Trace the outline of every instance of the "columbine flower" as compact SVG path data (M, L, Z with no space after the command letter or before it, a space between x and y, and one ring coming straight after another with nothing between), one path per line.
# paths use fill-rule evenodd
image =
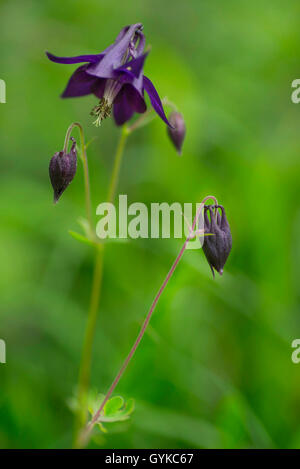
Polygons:
M62 151L55 153L50 162L49 169L49 173L51 182L54 192L54 203L57 203L62 194L74 178L76 172L77 166L77 162L76 141L72 136L71 139L73 142L70 152L66 153Z
M182 151L182 147L186 132L186 129L184 120L182 114L176 111L173 111L169 116L169 121L173 128L169 127L167 128L168 134L176 149L178 154L181 155Z
M224 266L231 250L232 244L232 238L230 229L223 206L219 205L215 206L209 205L204 207L204 226L205 234L210 234L212 235L204 236L203 251L214 275L214 269L222 275ZM215 207L217 214L213 210ZM222 210L220 214L218 209ZM209 211L210 216L207 215Z
M146 109L146 104L144 98L144 90L148 93L153 108L165 123L169 125L159 96L153 84L143 73L143 64L148 53L144 53L145 37L142 32L143 26L140 22L123 28L113 43L101 53L94 55L82 55L74 57L57 57L47 52L48 58L54 62L65 64L85 63L73 73L62 96L62 98L83 96L90 94L96 95L100 100L99 105L94 108L92 112L98 117L95 122L98 126L101 121L110 115L112 108L116 124L121 125L130 119L135 112L144 113Z

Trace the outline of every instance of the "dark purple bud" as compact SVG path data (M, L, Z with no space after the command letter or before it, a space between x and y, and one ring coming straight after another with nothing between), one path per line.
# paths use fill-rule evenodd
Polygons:
M170 114L169 118L169 122L173 128L169 127L167 127L167 131L169 136L173 143L176 149L178 154L181 155L182 151L182 147L186 132L185 121L184 123L183 115L178 112L174 111Z
M54 192L54 203L57 203L62 194L74 178L76 172L77 166L77 160L76 143L75 139L71 137L73 143L70 152L66 153L62 151L55 153L50 162L49 169L49 173L51 182Z
M231 250L232 246L232 238L230 229L223 206L219 205L215 206L211 205L206 205L204 208L204 230L205 234L211 234L207 236L204 236L203 249L204 253L214 275L214 269L222 275L224 266ZM221 214L219 211L220 208Z

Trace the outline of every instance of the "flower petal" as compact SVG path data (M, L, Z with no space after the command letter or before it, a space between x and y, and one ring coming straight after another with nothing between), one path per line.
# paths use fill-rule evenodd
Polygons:
M127 74L128 78L132 77L133 78L138 78L143 69L144 62L148 54L148 52L128 62L115 70L116 75L117 74L121 72Z
M133 59L138 57L143 53L146 41L145 36L142 32L138 30L135 35L134 39L130 42L129 49L129 53L130 55Z
M173 128L169 122L166 116L159 96L153 84L150 79L145 76L143 78L143 86L149 96L151 103L153 107L156 112L161 118L169 127Z
M86 71L87 65L83 65L78 68L72 75L61 97L63 98L83 96L94 92L93 90L97 84L98 79L87 74Z
M52 61L56 63L67 64L74 64L84 62L96 63L100 61L104 57L104 53L92 55L83 55L72 57L59 57L52 54L48 52L46 52L47 57Z
M134 112L143 113L147 110L146 104L142 95L136 87L129 83L128 83L123 86L115 99L113 107L114 117L117 125L122 125L131 118Z
M116 38L114 42L110 47L112 47L122 39L125 35L130 27L130 25L126 25L128 26L123 27Z
M143 113L146 111L147 107L143 96L139 91L134 85L128 83L123 86L123 90L126 95L129 102L134 111L139 113Z
M113 107L113 112L115 121L118 126L122 125L131 118L134 113L134 110L131 105L130 101L126 92L127 91L122 88L118 94L114 102Z
M91 91L94 95L100 99L102 99L104 94L106 82L108 80L104 79L96 78L95 85L94 83L91 87Z
M143 52L145 47L145 43L146 41L145 36L142 32L138 32L139 40L139 42L136 51L137 57L140 56Z
M87 72L92 75L96 76L100 78L114 78L114 70L122 65L122 61L126 53L130 43L132 37L136 32L142 28L142 23L136 23L127 28L123 28L116 41L106 52L104 58L98 63L92 64L89 68Z

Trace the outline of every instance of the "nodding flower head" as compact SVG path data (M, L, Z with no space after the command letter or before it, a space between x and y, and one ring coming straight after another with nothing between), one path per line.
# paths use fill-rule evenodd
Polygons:
M232 238L230 228L226 216L224 207L220 205L204 205L204 232L209 236L204 236L203 251L214 275L214 268L221 276L223 273L223 269L232 247Z
M77 162L76 141L72 136L71 139L73 142L71 149L69 153L62 151L55 153L50 162L49 169L50 180L54 191L54 203L57 203L62 194L74 178L76 172L77 166Z
M167 129L168 134L176 149L178 154L181 155L182 153L182 147L186 132L186 128L184 120L182 114L176 111L173 111L169 116L169 121L173 128L169 127Z
M76 97L93 94L100 100L98 105L93 108L92 114L96 116L95 124L100 125L101 121L110 115L112 110L117 125L122 125L132 117L135 112L143 114L146 110L146 105L144 97L144 90L148 93L153 108L166 124L170 125L165 114L160 98L153 84L143 73L143 66L148 53L144 53L145 37L143 33L143 26L140 22L123 28L113 43L100 53L93 55L89 54L72 57L57 57L47 52L48 58L54 62L66 64L86 63L75 70L69 81L65 90L62 95L63 98Z

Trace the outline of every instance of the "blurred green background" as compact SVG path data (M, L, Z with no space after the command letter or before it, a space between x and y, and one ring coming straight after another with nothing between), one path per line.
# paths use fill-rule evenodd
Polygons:
M76 177L57 206L53 206L47 166L52 155L62 148L66 129L73 120L82 122L88 139L97 137L88 149L94 207L105 199L119 131L110 119L97 130L88 114L97 101L93 96L66 101L58 98L75 66L53 64L43 55L46 49L59 56L99 52L111 43L124 25L141 21L151 50L145 66L145 74L151 77L161 95L175 102L186 119L187 135L182 158L178 157L166 135L166 127L159 119L131 136L126 147L118 192L128 195L128 202L199 202L206 194L214 194L226 208L235 242L223 276L214 280L201 250L187 251L159 304L141 346L118 387L117 394L136 399L136 410L128 422L107 426L108 433L99 437L99 446L110 448L288 448L300 447L300 366L291 362L291 340L300 337L299 285L300 267L299 143L300 105L291 103L291 81L300 77L299 0L238 2L233 0L151 1L48 0L38 1L0 1L1 33L1 77L7 84L7 104L0 104L1 171L0 176L1 219L0 224L0 337L7 342L7 364L0 364L0 447L5 448L58 448L71 446L73 418L67 403L75 388L90 291L93 262L93 250L70 237L68 229L78 230L77 219L84 215L83 176L81 164ZM109 243L105 253L105 274L93 356L92 387L105 393L135 337L152 300L183 241L156 239Z

